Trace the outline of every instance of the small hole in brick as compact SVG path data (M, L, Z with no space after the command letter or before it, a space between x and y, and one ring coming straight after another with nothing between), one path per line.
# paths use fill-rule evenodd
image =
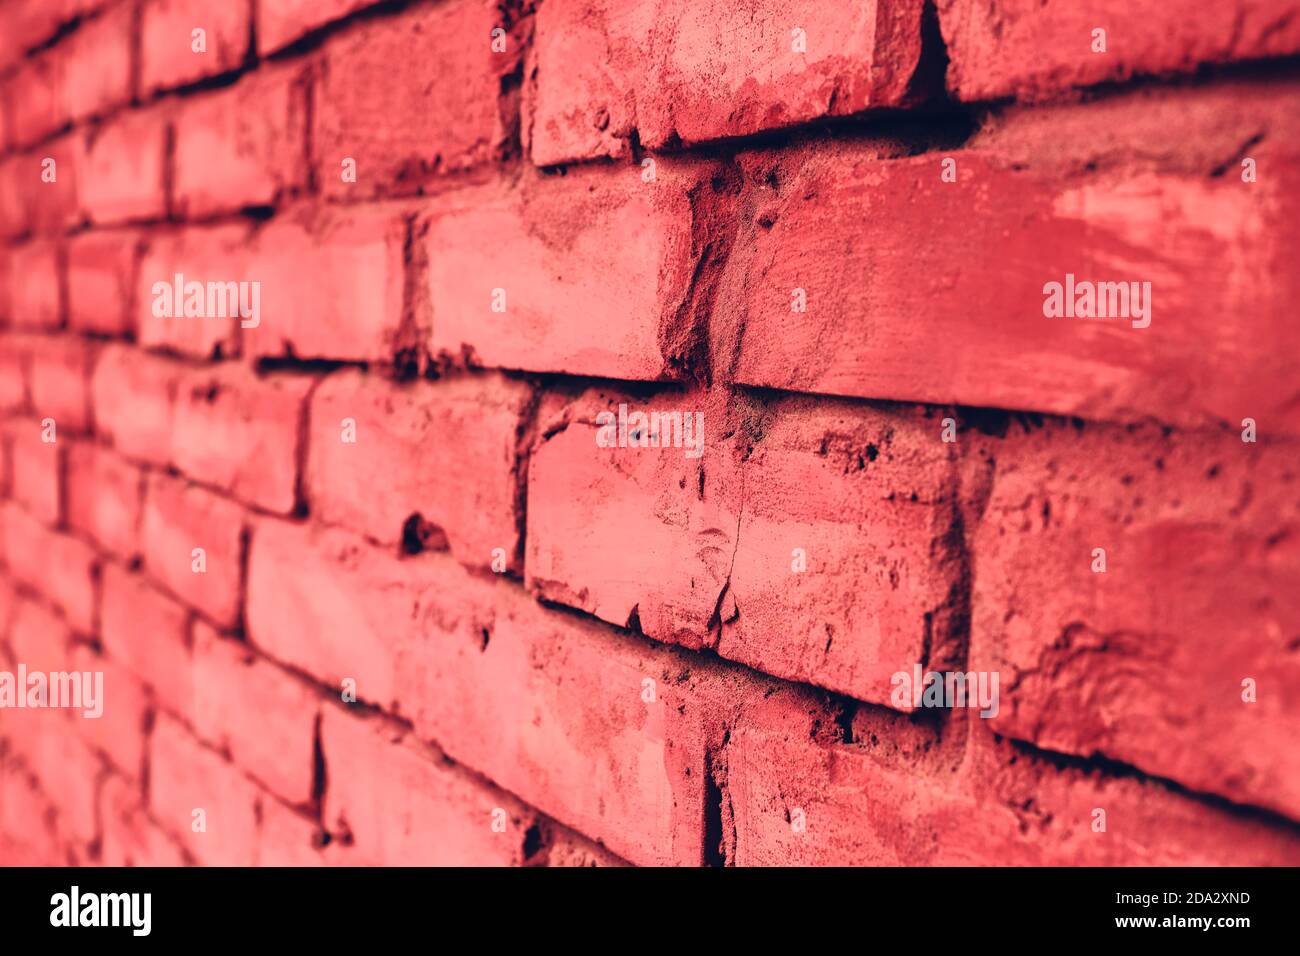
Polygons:
M491 632L489 628L483 627L481 630L481 645L480 650L485 651L489 644L491 637Z
M523 845L523 855L525 860L531 859L543 848L543 837L540 827L537 823L533 823L528 829L525 834Z
M426 520L419 512L410 515L403 524L401 539L401 549L403 553L410 555L418 554L424 551L447 551L449 546L445 532L438 526Z

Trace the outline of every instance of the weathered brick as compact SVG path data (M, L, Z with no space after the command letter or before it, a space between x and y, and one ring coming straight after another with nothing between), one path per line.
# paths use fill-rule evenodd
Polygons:
M737 865L863 866L972 865L1291 865L1300 853L1300 841L1248 816L1237 816L1145 781L1058 768L987 740L982 727L971 729L981 742L970 745L956 772L915 752L901 753L881 734L879 746L823 744L773 732L755 723L735 730L726 751L726 800L736 846L726 857ZM1106 810L1106 832L1093 832L1096 807Z
M240 326L245 322L253 322L254 306L261 303L253 298L255 287L250 282L247 246L249 235L247 227L238 224L186 229L152 236L144 247L135 297L139 345L203 359L225 357L236 354Z
M48 526L57 526L63 517L64 444L43 439L49 432L49 425L33 418L21 418L6 422L4 429L10 453L10 495L24 506L31 515Z
M243 546L243 510L228 499L171 476L155 472L150 475L144 493L144 515L140 537L147 573L176 596L223 627L233 627L239 617L239 585Z
M13 325L18 328L41 329L56 329L63 324L63 311L62 248L55 242L34 241L14 247L9 251L8 262L9 271L8 308Z
M14 657L14 663L24 665L28 673L66 671L71 667L72 633L67 624L55 613L36 601L24 598L16 602L6 639ZM57 715L42 712L35 715L34 727L52 720ZM16 688L20 694L27 694L28 688ZM48 687L46 701L50 701ZM22 715L5 715L17 718Z
M1295 431L1284 412L1292 376L1284 358L1299 344L1287 305L1296 295L1287 263L1297 251L1295 195L1277 180L1242 183L1236 174L1216 177L1211 170L1241 147L1213 131L1210 108L1187 109L1187 139L1213 141L1178 156L1137 142L1153 130L1148 103L1136 98L1109 112L1105 133L1077 107L1059 112L1054 135L1028 120L1020 144L1014 115L962 151L881 160L878 144L818 144L807 151L753 158L755 220L737 237L716 308L712 347L716 375L750 385L877 398L1027 409L1118 420L1155 417L1176 425L1200 426L1252 417ZM1137 317L1096 320L1045 317L1046 282L1065 283L1067 274L1089 282L1150 282L1145 328ZM1296 113L1300 100L1293 92L1252 117L1279 134L1258 152L1285 166L1300 147L1279 117ZM941 180L944 158L956 161L957 182ZM1220 159L1196 169L1199 156L1216 149ZM1214 90L1209 100L1227 105L1225 94Z
M474 578L445 556L427 555L403 561L343 532L299 527L266 519L254 528L249 576L248 631L253 645L335 687L352 678L357 696L411 718L420 737L434 740L450 755L550 815L601 841L634 863L698 862L702 859L703 735L698 708L678 708L672 677L686 666L672 655L540 608L508 583ZM644 702L645 680L660 681L654 702Z
M164 715L156 721L150 740L150 763L149 810L164 830L178 838L193 857L204 866L254 866L257 861L258 812L262 796L256 786L216 753L204 747L176 721Z
M7 413L28 411L28 369L30 352L29 337L12 334L7 334L0 338L0 411Z
M538 9L527 91L531 94L525 128L531 129L531 157L539 165L603 156L627 156L634 138L650 149L751 134L819 119L908 104L922 48L922 0L828 5L814 0L779 3L763 0L741 4L720 0L550 0Z
M88 537L102 549L125 561L131 561L140 551L139 531L145 481L141 470L109 449L90 442L75 442L68 446L65 478L67 523L71 529Z
M175 213L181 218L199 218L246 207L270 205L307 185L308 160L306 152L306 77L303 69L295 66L254 73L234 86L186 102L175 121L174 184Z
M30 389L34 415L41 420L48 418L55 420L58 434L88 432L91 428L92 417L91 410L90 381L96 353L94 344L81 339L68 337L31 337L30 342Z
M363 210L335 210L311 208L275 217L257 236L249 273L261 280L262 316L258 326L242 329L245 353L257 357L293 357L389 362L400 349L409 347L398 333L403 321L404 258L407 224L400 211L382 206Z
M145 568L150 575L188 605L198 610L221 627L234 627L239 620L241 571L244 529L243 510L234 502L180 479L153 472L147 483L141 537Z
M67 256L67 300L68 324L73 330L118 336L135 332L137 323L136 296L140 264L141 244L137 234L126 231L92 231L81 234L69 242ZM152 296L143 303L152 303Z
M318 709L315 694L300 681L254 655L246 643L226 638L204 622L196 621L193 629L194 693L193 721L196 734L226 754L240 768L289 803L307 805L312 801L315 729Z
M259 377L247 366L227 364L189 373L179 380L171 434L172 464L195 479L214 486L242 501L277 513L289 513L296 506L302 423L308 397L317 380L303 375L276 374Z
M97 225L166 218L167 210L165 183L167 120L160 108L118 113L87 137L85 157L78 171L78 192L85 216Z
M989 452L996 460L988 503L974 540L972 668L1001 672L1002 704L994 729L1045 748L1085 757L1097 752L1190 787L1295 815L1300 809L1300 764L1290 734L1300 703L1284 689L1300 685L1300 663L1292 652L1300 626L1300 550L1287 530L1300 521L1300 468L1293 444L1243 444L1238 434L1166 434L1157 428L1127 429L1054 422L1027 432L1017 424ZM1244 702L1246 678L1257 686L1258 703Z
M84 156L84 137L79 133L70 133L26 153L11 156L0 165L0 229L10 235L21 235L29 231L40 234L60 233L81 220L80 195L78 189L79 166Z
M85 22L69 35L67 41L52 48L49 54L57 59L64 107L69 118L76 123L112 111L129 102L133 95L133 76L132 47L135 9L131 3L116 3L97 16Z
M69 121L64 100L64 83L59 58L51 54L35 56L24 61L9 83L8 94L9 132L13 143L22 146L32 144L65 127Z
M446 765L407 734L376 718L367 719L331 705L323 709L321 733L327 781L322 818L339 845L331 841L330 852L339 862L354 865L459 866L516 865L523 863L525 835L536 814L507 794L472 779L465 771Z
M382 544L395 546L424 536L427 547L447 546L462 564L491 567L496 549L503 551L496 570L517 569L521 517L516 499L518 470L522 467L517 445L530 406L531 388L498 375L461 376L434 383L396 384L372 375L349 371L328 376L313 397L306 489L312 513L325 522L353 529Z
M74 734L68 732L65 715L57 710L24 710L22 719L31 732L22 735L21 752L25 762L40 782L43 790L57 799L57 828L61 837L74 845L75 864L83 864L89 859L89 847L97 839L96 798L99 777L105 772L97 755Z
M706 649L781 677L810 682L877 703L890 701L892 674L953 656L959 639L958 590L963 573L955 539L954 487L939 422L918 412L792 398L751 405L742 424L715 395L667 393L645 401L617 392L592 390L540 426L545 438L530 458L526 582L540 597L582 609L619 626L635 626L651 638ZM634 431L640 413L679 413L692 431L679 447L602 447L625 413ZM600 426L602 413L610 416L609 436Z
M80 712L71 712L78 734L87 745L103 754L119 770L137 780L142 779L146 747L146 734L151 712L150 698L143 682L127 668L82 644L75 644L72 649L70 664L73 669L82 673L102 673L102 712L98 718L82 717Z
M1221 64L1300 52L1300 24L1295 3L1266 0L1232 0L1207 8L1194 0L1106 0L1083 7L1069 4L1042 5L1034 0L937 0L939 22L948 53L947 85L962 100L991 99L1010 96L1033 101L1058 96L1074 87L1126 81L1134 76L1190 72L1203 64ZM1104 50L1096 49L1096 29L1104 29Z
M102 350L93 373L91 385L97 433L106 437L121 454L131 459L164 466L169 464L173 409L178 381L184 370L184 366L128 346L110 345Z
M368 197L383 192L412 193L438 176L458 172L493 159L507 135L499 110L500 78L518 60L512 53L493 54L491 30L498 25L497 4L480 0L453 0L447 3L411 8L395 16L369 20L328 40L322 53L312 135L321 186L326 194L346 198ZM344 160L355 160L355 182L343 181Z
M174 840L149 819L138 785L116 775L106 777L100 791L100 819L102 823L101 863L105 866L182 866L186 862L183 852Z
M644 380L674 377L701 346L696 330L701 304L696 277L709 253L700 239L712 220L710 212L729 188L710 163L662 160L652 182L643 181L641 169L625 167L589 168L556 179L527 171L518 184L463 191L440 202L422 229L421 242L428 258L427 294L432 312L434 351L488 366ZM592 305L599 302L599 329L590 320Z
M95 634L99 564L92 548L74 537L49 530L11 504L5 511L5 552L10 558L9 568L16 578L45 595L61 610L69 626L82 636Z
M189 720L193 711L193 671L187 613L182 606L151 585L142 575L129 572L116 563L108 562L104 565L100 632L105 653L151 687L160 706Z
M250 49L252 5L248 0L231 0L216 5L200 0L145 0L141 6L140 40L142 92L149 93L160 89L173 88L234 70L243 65Z

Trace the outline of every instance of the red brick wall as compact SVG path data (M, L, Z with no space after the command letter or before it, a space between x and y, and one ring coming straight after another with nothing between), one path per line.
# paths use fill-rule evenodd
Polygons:
M1300 5L1289 0L934 0L434 0L9 0L0 7L0 671L103 673L103 716L68 709L0 708L0 862L142 864L1298 864L1300 859L1300 396L1295 369L1300 347ZM1146 317L1047 317L1046 283L1149 281ZM605 417L619 409L703 415L702 447L608 447ZM996 711L918 704L898 687L916 669L999 681ZM257 283L257 312L189 317L163 299L176 274L201 283Z

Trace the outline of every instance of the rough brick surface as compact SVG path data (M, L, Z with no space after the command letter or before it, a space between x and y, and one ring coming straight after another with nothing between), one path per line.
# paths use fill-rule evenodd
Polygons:
M257 235L249 274L262 283L262 319L258 325L242 327L246 351L253 356L378 361L392 360L402 345L404 266L407 225L401 213L384 206L355 212L312 209L276 218Z
M163 114L156 110L121 113L87 136L84 159L78 173L79 195L85 217L97 224L108 224L139 220L157 220L165 217L167 210L166 175L168 128Z
M1300 712L1300 393L1295 374L1300 206L1300 11L1293 0L1039 2L1022 0L9 0L0 37L0 667L103 673L103 715L33 707L0 709L0 865L502 866L1293 865L1300 863L1300 767L1291 738Z
M153 474L146 489L141 536L145 567L150 575L183 601L222 626L233 626L237 621L239 612L243 530L242 513L236 504L198 486L161 474Z
M165 466L169 463L172 418L178 380L185 369L169 360L148 355L124 346L110 346L101 351L92 376L91 385L97 432L107 438L120 453L129 458Z
M141 6L141 87L147 92L174 87L233 70L242 64L249 49L252 5L248 0L231 0L216 5L199 0L146 0Z
M294 67L251 78L202 98L180 114L175 123L174 194L177 213L184 217L201 218L237 208L270 205L283 195L304 187L309 170L306 150L306 84L302 69ZM257 109L249 111L249 103L257 103Z
M828 4L810 0L780 4L767 0L655 0L553 0L540 6L528 74L531 157L539 165L603 156L627 155L633 136L650 149L738 136L905 103L922 52L921 1Z
M491 31L498 23L496 4L482 0L452 0L446 3L416 6L396 17L362 23L329 39L322 53L312 136L322 189L341 198L369 197L381 192L411 192L441 175L463 171L491 159L505 136L498 107L500 77L516 60L510 52L493 53ZM343 179L343 162L355 161L355 181Z
M107 448L90 442L74 442L66 451L65 499L67 524L71 529L86 536L100 548L120 559L129 561L139 553L139 532L143 498L144 480L141 470Z
M1237 436L1164 437L1157 431L1055 426L1026 432L1016 425L991 452L997 463L975 547L981 558L975 575L972 667L1001 671L1005 690L995 729L1043 747L1082 756L1098 752L1200 789L1294 814L1300 806L1300 769L1283 729L1295 722L1297 701L1284 690L1300 679L1294 644L1300 624L1300 560L1291 531L1296 527L1300 460L1293 445L1251 446ZM1242 700L1246 679L1261 688L1257 704ZM1105 571L1097 571L1096 547L1105 551ZM1093 463L1109 461L1108 474L1097 475Z
M1203 64L1218 64L1292 54L1300 50L1300 8L1287 0L1232 0L1208 8L1194 0L1105 0L1087 5L1058 4L1044 5L1031 0L936 0L940 24L950 57L947 86L960 98L970 100L1015 96L1026 100L1046 99L1077 87L1124 81L1135 75L1188 72ZM1105 30L1103 46L1093 32Z
M490 567L499 548L500 566L518 570L517 553L520 544L517 487L523 464L518 451L519 435L527 425L532 391L524 384L494 374L437 384L417 383L401 386L352 371L328 377L313 396L306 483L309 506L324 521L352 529L379 543L411 549L447 547L465 564ZM361 488L373 489L363 499L357 495Z
M588 168L556 180L529 173L509 188L485 187L484 193L450 198L425 226L421 240L428 258L428 286L435 351L476 364L550 372L567 372L628 379L674 377L697 345L692 277L700 273L709 251L700 239L713 206L728 186L711 163L662 161L649 182L636 167ZM600 334L593 337L588 316L593 301L601 303Z
M279 374L258 378L245 367L229 366L189 373L179 379L171 433L171 460L178 469L196 479L214 485L236 499L270 511L289 513L297 501L300 461L304 452L302 434L309 393L316 383L311 377Z

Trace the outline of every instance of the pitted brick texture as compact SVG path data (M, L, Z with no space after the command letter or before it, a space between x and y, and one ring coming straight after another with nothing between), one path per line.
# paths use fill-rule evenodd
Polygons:
M102 672L105 711L0 708L0 864L503 865L1300 864L1300 494L1300 394L1295 375L1300 246L1300 12L1291 0L1040 3L1035 0L405 0L9 0L0 41L0 669ZM1044 285L1069 273L1094 281L1151 281L1151 323L1044 317ZM927 706L895 685L923 670L999 677L996 712ZM678 446L639 447L651 415L677 414Z

